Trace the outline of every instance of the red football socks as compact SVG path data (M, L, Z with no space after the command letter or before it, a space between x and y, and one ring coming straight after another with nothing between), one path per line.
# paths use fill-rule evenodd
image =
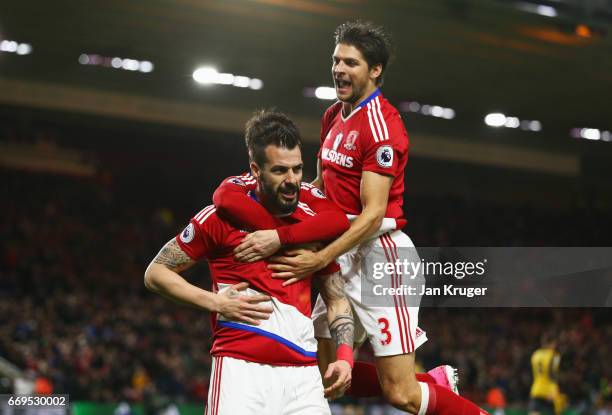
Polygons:
M382 392L378 378L375 365L367 362L359 361L355 361L353 366L351 387L347 390L346 394L355 397L378 397L382 396ZM435 383L434 377L426 373L419 373L415 375L419 382Z
M488 415L488 413L466 399L439 385L428 383L426 385L428 389L428 398L423 396L421 406L425 403L427 404L426 415ZM423 387L421 392L425 392ZM419 413L423 413L423 411L419 411Z

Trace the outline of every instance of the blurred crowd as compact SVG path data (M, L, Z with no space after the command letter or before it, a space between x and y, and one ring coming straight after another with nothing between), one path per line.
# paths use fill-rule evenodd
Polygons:
M115 177L76 178L1 170L3 210L0 219L1 250L0 285L0 355L35 379L43 379L54 393L69 393L72 400L141 402L151 396L162 395L179 402L201 402L206 398L211 359L208 353L211 340L208 314L178 305L144 290L143 270L160 247L181 229L192 213L208 201L184 200L176 204L157 193L138 191ZM507 405L525 405L531 380L530 355L538 346L541 334L552 327L558 330L562 356L561 387L572 405L590 405L609 396L612 377L612 313L607 309L521 309L458 310L425 308L421 313L421 322L431 340L417 353L421 367L426 370L442 362L455 365L460 369L462 393L483 404L492 390L500 390ZM583 211L560 213L508 208L439 196L415 198L408 211L418 219L407 226L417 246L488 245L604 245L611 239L603 232L612 228L610 215ZM190 281L209 289L207 266L199 265L185 274ZM367 347L361 353L361 359L372 359Z

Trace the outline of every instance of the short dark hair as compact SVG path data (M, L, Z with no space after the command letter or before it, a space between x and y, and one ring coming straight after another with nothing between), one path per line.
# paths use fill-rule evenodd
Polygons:
M353 46L361 52L368 64L369 69L378 64L382 64L382 70L380 75L376 80L376 86L382 86L384 79L384 74L386 69L391 63L394 57L392 39L391 35L385 31L382 26L377 26L370 22L356 20L345 22L337 27L334 34L335 44L345 44Z
M294 122L285 114L272 109L257 110L252 117L247 121L245 128L245 140L250 159L260 166L264 165L266 161L265 149L270 145L286 148L290 150L296 147L302 148L302 140L298 129Z

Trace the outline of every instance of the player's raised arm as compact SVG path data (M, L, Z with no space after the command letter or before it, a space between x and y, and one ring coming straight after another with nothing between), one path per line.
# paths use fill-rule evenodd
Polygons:
M255 178L248 174L241 176L233 176L222 181L213 194L213 199L217 212L242 228L253 230L275 229L275 219L261 204L251 198L248 194L249 191L254 190L256 186Z
M331 335L336 345L336 361L330 364L325 371L324 380L329 386L325 390L325 396L332 399L340 397L350 385L353 362L354 320L351 307L344 289L345 282L340 273L336 272L329 275L317 277L321 295L327 307L327 316Z
M247 283L238 284L220 294L213 293L189 283L179 273L189 268L196 262L190 255L197 257L197 252L203 252L205 248L203 243L194 242L194 247L188 255L179 244L176 237L165 244L146 269L144 277L144 283L147 289L179 303L221 314L229 318L257 325L259 320L268 318L272 310L270 307L258 304L270 300L268 296L263 295L251 296L243 296L238 292L248 287ZM192 232L184 240L192 241L201 236L196 229L193 220L183 233Z

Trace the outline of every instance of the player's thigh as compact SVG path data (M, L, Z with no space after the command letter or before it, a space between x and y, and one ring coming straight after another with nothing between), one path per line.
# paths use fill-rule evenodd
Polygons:
M316 366L307 366L303 367L296 367L284 368L286 377L285 382L285 387L286 393L282 411L282 415L329 415L331 414L328 402L324 396L324 392L320 374Z
M345 289L357 317L363 326L372 345L375 356L387 356L411 353L426 341L427 337L424 331L418 327L419 298L413 298L388 294L381 297L375 296L371 291L375 285L380 284L381 280L375 275L375 264L383 265L406 261L421 262L409 237L401 232L397 231L392 233L382 235L363 247L359 271L348 279ZM421 282L420 278L412 280L409 276L393 272L389 275L384 275L384 285L393 288L413 284L419 291Z
M415 354L413 353L390 356L381 356L375 357L375 362L377 369L380 384L384 395L389 399L398 399L397 395L401 395L400 401L407 398L412 401L420 399L420 388L416 379L415 372Z
M283 380L274 372L273 367L228 357L213 357L208 399L205 415L221 415L273 413L281 406L278 396L278 389L282 388ZM260 380L265 378L265 382Z

